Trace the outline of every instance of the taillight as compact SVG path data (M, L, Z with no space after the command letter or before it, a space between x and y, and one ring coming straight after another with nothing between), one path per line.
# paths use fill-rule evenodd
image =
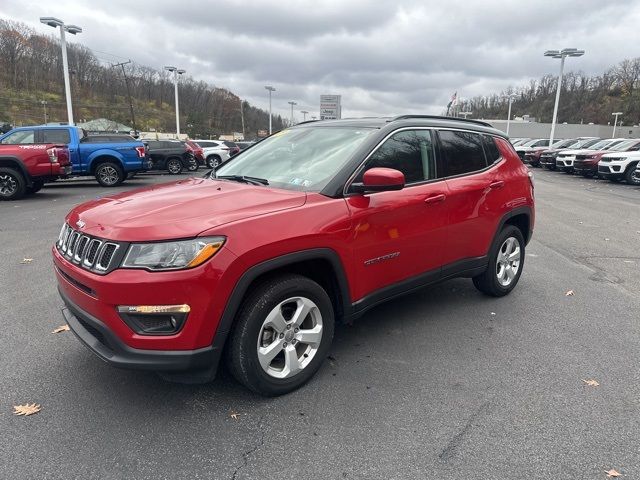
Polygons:
M144 158L146 155L146 148L143 146L139 146L141 147L135 147L135 149L137 152L139 158Z
M47 153L49 157L50 162L53 163L58 163L58 152L56 148L54 147L52 147L47 149Z

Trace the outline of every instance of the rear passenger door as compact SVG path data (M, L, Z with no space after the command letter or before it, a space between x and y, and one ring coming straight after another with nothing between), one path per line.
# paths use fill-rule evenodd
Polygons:
M444 275L448 274L446 266L459 262L472 259L486 255L505 206L509 199L507 186L508 170L491 135L459 130L438 130L439 149L449 194L447 200L449 219L448 242L443 254ZM456 267L464 267L460 262Z

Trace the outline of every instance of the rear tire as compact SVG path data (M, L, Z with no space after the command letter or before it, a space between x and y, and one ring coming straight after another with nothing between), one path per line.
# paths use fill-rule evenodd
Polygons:
M506 225L499 234L489 255L489 263L487 269L481 274L473 278L473 282L476 288L481 292L487 295L497 297L505 296L513 290L518 282L524 265L525 253L525 244L523 236L519 228L512 225Z
M5 167L0 167L0 200L16 200L21 198L27 193L26 185L26 181L23 175L16 169Z
M177 175L181 173L183 168L181 161L177 158L169 158L166 163L166 167L168 172L173 175Z
M99 184L104 187L112 187L117 186L124 182L126 177L120 165L112 162L105 162L98 165L95 171L95 177Z
M330 349L334 330L334 311L330 298L321 286L307 277L293 274L288 274L271 278L258 285L245 299L237 315L226 352L228 368L238 381L253 391L266 396L276 396L290 392L300 387L310 379L321 366Z
M198 170L198 163L196 159L195 158L190 160L188 165L187 170L190 172L194 172Z

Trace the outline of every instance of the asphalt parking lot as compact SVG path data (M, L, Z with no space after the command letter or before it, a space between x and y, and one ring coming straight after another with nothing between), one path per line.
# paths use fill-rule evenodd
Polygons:
M62 321L49 250L69 209L78 203L110 192L89 181L56 182L24 201L0 203L1 276L0 383L0 477L10 479L58 478L357 479L493 479L497 478L606 479L605 471L614 468L628 479L640 477L640 188L536 170L537 223L519 285L510 296L496 300L479 295L469 280L454 280L380 306L352 325L338 327L330 357L308 386L281 398L267 399L251 394L222 372L212 384L190 386L168 383L152 374L113 369L94 357L70 332L50 334ZM142 174L114 191L170 180L168 176ZM29 402L42 404L42 412L29 417L13 416L12 406ZM588 386L583 380L596 380L600 386Z

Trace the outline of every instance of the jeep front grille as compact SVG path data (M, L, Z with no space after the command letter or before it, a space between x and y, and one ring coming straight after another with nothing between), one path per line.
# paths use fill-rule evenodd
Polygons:
M60 233L56 246L58 252L71 262L87 270L97 273L104 274L109 272L118 266L121 255L116 255L123 250L120 243L104 240L87 235L75 230L65 223Z

